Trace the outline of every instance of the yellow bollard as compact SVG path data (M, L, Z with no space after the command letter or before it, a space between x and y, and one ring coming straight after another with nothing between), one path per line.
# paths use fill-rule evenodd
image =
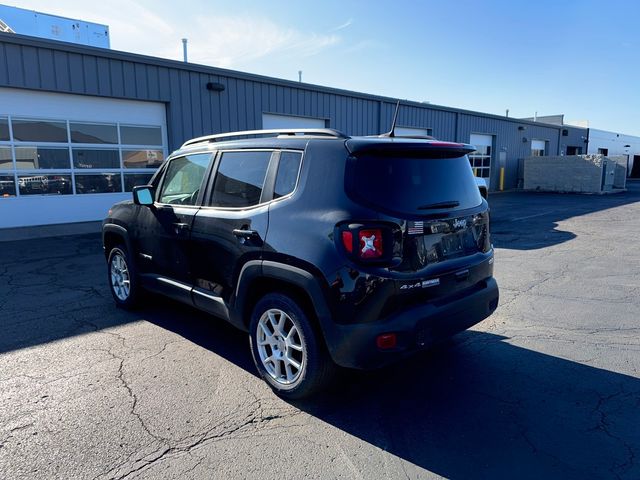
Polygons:
M504 189L504 167L501 167L500 170L500 186L499 184L500 191L503 191Z

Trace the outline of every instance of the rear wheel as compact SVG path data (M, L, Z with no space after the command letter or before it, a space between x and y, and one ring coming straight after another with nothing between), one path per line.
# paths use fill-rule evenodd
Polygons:
M125 247L121 245L117 245L111 249L108 259L108 277L110 289L115 302L119 306L123 308L133 308L138 302L140 288L136 275L135 268L129 258L128 253Z
M272 293L262 298L255 306L250 323L250 336L252 355L257 368L262 377L278 395L293 399L306 397L324 388L331 380L335 367L322 340L311 324L308 316L294 300L282 294Z

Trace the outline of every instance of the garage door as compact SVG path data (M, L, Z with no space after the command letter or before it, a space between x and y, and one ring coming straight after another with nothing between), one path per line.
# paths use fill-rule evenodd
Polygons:
M469 155L470 163L475 175L487 179L489 182L492 155L493 135L477 134L471 134L469 144L476 146L476 151Z
M308 117L273 114L265 114L262 115L263 129L283 129L306 128L325 128L326 124L324 119Z
M0 228L100 220L114 202L129 198L133 185L146 184L167 154L165 104L101 98L96 97L0 88Z
M416 137L427 136L431 136L431 129L424 128L404 127L396 127L394 131L396 136L412 136Z

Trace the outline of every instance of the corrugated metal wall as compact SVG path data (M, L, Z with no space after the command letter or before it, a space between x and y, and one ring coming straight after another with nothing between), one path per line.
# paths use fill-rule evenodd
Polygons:
M0 34L0 86L162 102L166 103L169 148L174 149L187 139L211 133L262 128L262 113L275 113L322 118L328 121L328 125L351 135L377 134L389 130L395 107L393 99L292 82L208 67L9 34ZM587 133L582 129L544 125L413 102L402 102L398 120L398 126L430 128L439 139L468 142L471 133L494 134L494 152L491 187L498 185L498 158L501 151L506 153L506 188L516 187L517 182L518 160L530 155L531 139L547 140L549 154L559 154L558 145L573 145L561 139L561 128L568 128L572 142ZM207 82L223 83L226 87L223 92L213 92L206 89Z

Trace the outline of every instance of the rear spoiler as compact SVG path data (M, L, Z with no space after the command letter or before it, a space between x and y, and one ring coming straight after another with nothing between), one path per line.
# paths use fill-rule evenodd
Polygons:
M362 137L358 138L350 138L345 143L346 147L350 153L354 155L366 153L391 154L409 154L413 155L420 154L428 155L432 153L438 156L442 155L447 157L468 154L476 150L475 146L469 144L450 142L445 142L437 140L423 140L406 137L389 137L385 138L375 137Z

